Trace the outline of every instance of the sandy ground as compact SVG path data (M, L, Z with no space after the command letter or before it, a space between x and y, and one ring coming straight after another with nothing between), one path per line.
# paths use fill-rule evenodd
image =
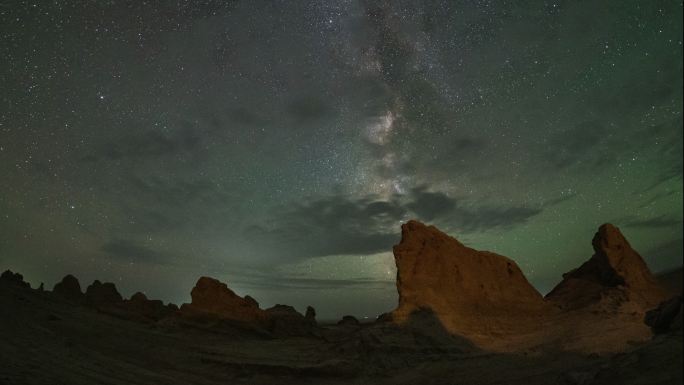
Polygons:
M361 327L324 326L316 336L274 339L226 327L216 327L209 330L173 321L149 324L121 319L84 306L71 304L57 299L50 294L11 285L0 285L0 384L267 384L473 384L682 384L682 335L681 330L640 345L625 353L611 356L585 355L548 351L533 351L522 354L494 354L477 351L464 342L438 335L425 335L410 331L401 332L378 325L365 325Z

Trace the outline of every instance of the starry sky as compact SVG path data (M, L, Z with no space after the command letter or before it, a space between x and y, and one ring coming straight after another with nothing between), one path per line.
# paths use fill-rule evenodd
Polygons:
M563 1L41 1L0 0L0 268L19 271L33 284L51 285L70 272L87 285L95 278L115 282L124 295L143 290L148 296L178 303L189 301L189 292L199 275L217 277L240 294L254 295L263 307L279 303L316 307L322 319L347 314L371 318L394 307L397 299L392 245L399 241L400 223L413 218L435 225L472 247L493 251L514 258L538 290L545 292L592 254L591 236L604 221L617 224L655 272L682 265L682 2L649 0Z

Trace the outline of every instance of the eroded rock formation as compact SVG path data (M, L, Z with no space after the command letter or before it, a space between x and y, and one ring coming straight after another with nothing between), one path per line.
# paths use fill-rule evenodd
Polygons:
M666 292L661 288L641 257L631 246L615 226L608 224L602 225L592 240L594 255L580 267L564 275L563 280L545 299L532 287L516 264L508 258L490 252L473 250L435 228L415 221L410 221L402 226L402 240L394 249L397 271L398 307L389 315L382 318L400 325L407 325L414 314L428 310L437 318L447 332L467 339L479 347L488 350L511 351L547 345L562 349L589 352L603 352L624 350L631 341L645 341L653 334L643 322L646 311L655 307L665 298Z
M659 285L641 256L634 250L617 227L610 224L600 226L592 241L594 255L577 269L563 275L563 280L545 297L564 309L574 309L593 305L602 301L625 302L629 301L645 310L656 306L666 294L665 290Z
M183 304L180 309L182 314L190 317L199 316L205 316L244 322L263 322L267 319L267 314L264 310L260 309L257 302L249 296L243 298L234 293L226 284L212 278L206 277L201 277L197 282L191 293L192 302L189 304Z
M466 246L432 226L427 226L414 220L402 225L402 241L393 248L397 269L397 287L399 295L399 304L390 317L398 324L408 322L412 314L426 309L431 311L449 332L469 337L482 346L490 346L496 338L500 342L534 330L539 319L546 315L548 307L543 298L527 280L515 262L508 258L491 252L475 250Z

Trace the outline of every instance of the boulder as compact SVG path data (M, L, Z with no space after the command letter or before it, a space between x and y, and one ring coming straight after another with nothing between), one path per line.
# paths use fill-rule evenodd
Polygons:
M337 322L338 325L345 326L359 326L360 324L359 320L355 317L351 315L344 315L341 320Z

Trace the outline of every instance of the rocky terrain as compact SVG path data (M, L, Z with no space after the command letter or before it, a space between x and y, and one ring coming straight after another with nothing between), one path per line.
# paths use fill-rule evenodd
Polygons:
M262 310L255 298L238 296L223 282L202 276L191 291L191 303L178 306L151 299L138 292L129 299L122 298L114 284L96 281L83 289L77 278L68 275L49 292L42 287L33 290L20 274L6 271L0 278L0 384L413 384L417 382L425 384L678 384L682 382L682 320L681 271L670 273L662 285L616 227L608 224L601 226L593 239L594 253L584 264L569 273L545 298L532 287L514 261L501 255L469 248L433 227L412 220L402 226L402 240L394 249L399 300L396 310L366 324L349 315L334 324L317 324L313 306L303 314L284 304Z

